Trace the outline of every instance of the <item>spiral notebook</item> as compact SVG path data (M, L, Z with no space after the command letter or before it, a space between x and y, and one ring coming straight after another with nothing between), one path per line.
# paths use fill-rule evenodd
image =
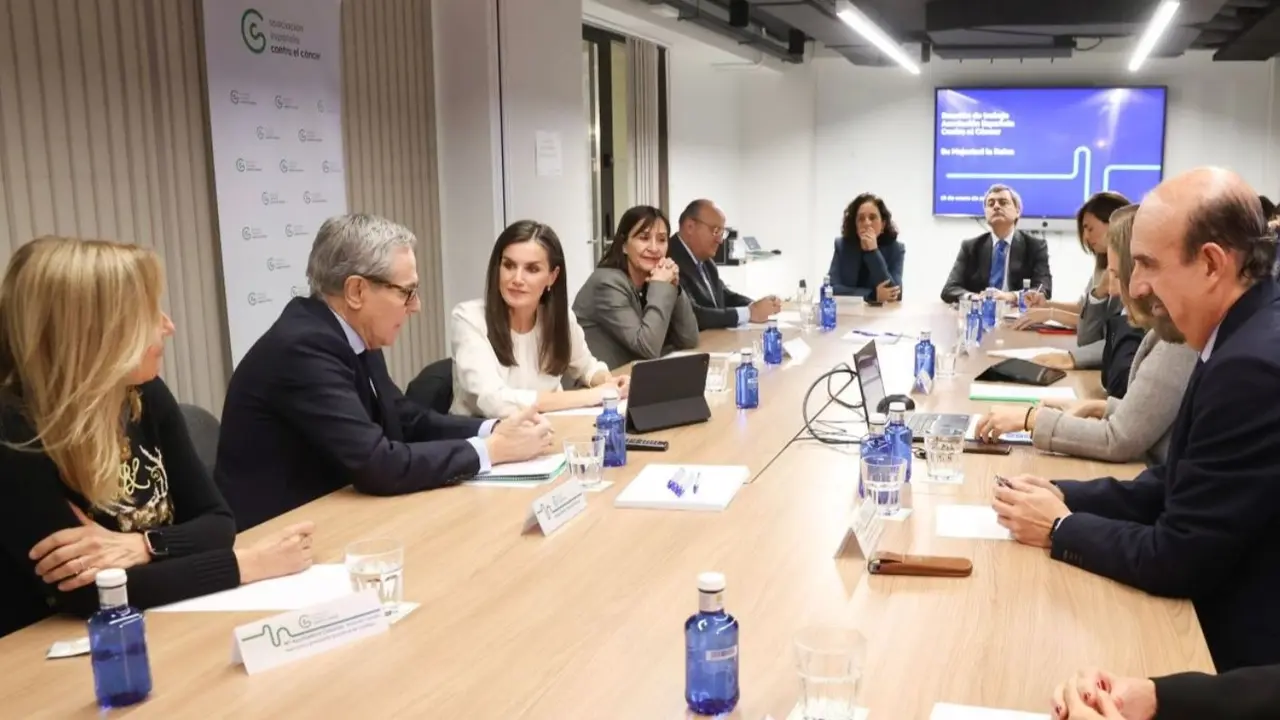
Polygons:
M520 486L539 485L549 483L561 474L566 466L565 454L560 453L522 462L506 463L493 466L488 472L478 473L475 478L463 484L475 486Z

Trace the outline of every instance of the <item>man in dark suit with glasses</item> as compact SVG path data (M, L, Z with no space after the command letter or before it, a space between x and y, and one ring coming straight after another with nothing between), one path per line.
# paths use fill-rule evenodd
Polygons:
M668 255L679 267L679 281L681 290L691 299L699 330L731 328L751 322L762 323L781 310L781 302L776 296L770 296L754 301L727 288L721 280L713 259L723 241L726 221L724 213L709 200L699 199L689 204L679 217L679 232L670 239Z
M313 295L291 300L271 328L254 344L233 372L224 406L215 477L235 515L241 531L348 485L368 495L397 495L452 485L500 463L526 460L549 451L553 437L549 424L531 410L501 422L449 416L418 406L405 398L390 376L381 349L391 345L410 316L420 311L419 284L413 247L417 239L407 228L379 217L359 214L331 218L318 230L306 272Z

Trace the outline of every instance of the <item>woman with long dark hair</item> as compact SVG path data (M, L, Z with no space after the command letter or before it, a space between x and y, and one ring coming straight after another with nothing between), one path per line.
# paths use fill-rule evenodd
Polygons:
M529 220L514 222L498 237L488 262L485 299L462 302L452 312L453 377L454 397L451 413L489 417L506 417L530 406L541 412L600 405L605 387L614 387L625 398L629 377L612 377L608 367L590 354L582 329L568 305L564 252L557 236L549 226ZM562 391L564 377L580 388Z
M1050 320L1077 331L1077 349L1070 352L1045 353L1033 359L1039 364L1062 369L1076 369L1097 368L1101 366L1105 344L1105 332L1109 319L1119 314L1122 308L1118 300L1111 297L1107 272L1107 236L1112 213L1130 204L1126 197L1116 192L1106 191L1094 194L1078 210L1076 218L1079 243L1083 251L1094 256L1095 266L1085 290L1079 299L1065 302L1050 301L1040 292L1029 293L1027 300L1028 310L1013 326L1021 330Z
M698 325L690 300L680 291L678 266L668 255L669 223L660 209L649 206L638 206L630 209L620 218L614 238L598 266L576 296L573 308L584 329L587 345L595 355L612 368L637 360L652 359L675 350L695 348L698 343Z
M845 208L840 238L836 239L829 273L835 295L861 297L870 302L896 302L901 300L903 267L906 247L898 241L898 231L891 214L883 199L871 193L862 193Z

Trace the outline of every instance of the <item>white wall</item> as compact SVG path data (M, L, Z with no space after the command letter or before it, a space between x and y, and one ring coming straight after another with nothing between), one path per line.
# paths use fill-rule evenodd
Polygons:
M673 47L669 54L669 81L668 172L670 211L677 217L686 204L697 198L709 198L722 208L733 222L743 203L743 141L740 114L742 102L741 81L744 72L718 70L712 65L720 60L694 47Z
M582 0L499 0L500 18L503 138L507 223L522 219L536 219L553 227L564 246L570 300L593 269L591 237L591 195L588 136L582 75ZM560 137L562 173L557 176L538 176L535 166L535 136L539 131L555 133Z
M487 263L494 240L505 225L500 127L497 4L472 0L434 0L432 9L437 127L438 185L440 200L442 287L444 313L448 313L457 303L481 296Z
M826 271L845 205L861 191L874 191L886 198L908 247L904 283L907 292L936 296L955 257L959 240L983 232L975 221L932 217L933 87L969 84L1061 84L1150 83L1170 86L1165 176L1210 163L1236 169L1263 194L1280 195L1280 78L1274 63L1212 63L1206 53L1150 62L1139 78L1125 73L1123 54L1098 52L1059 62L929 63L920 78L889 68L859 68L839 58L820 58L805 67L777 73L713 71L708 65L672 63L672 205L695 187L706 186L737 195L712 196L729 210L729 223L783 252L770 278L753 271L749 293L789 291L803 271L812 284ZM1080 252L1073 232L1049 232L1051 262L1060 298L1074 294L1089 274L1091 259ZM737 114L690 111L679 102L708 95L739 99ZM739 141L738 158L710 168L704 159L712 154L727 158L733 136ZM720 167L736 167L738 175L728 178ZM688 146L695 150L689 157L680 157Z
M458 302L482 296L487 262L497 236L506 225L519 219L535 219L553 226L563 243L571 298L591 272L590 221L590 194L586 123L582 85L580 0L433 0L436 101L442 236L443 293L446 312ZM535 136L539 130L558 134L561 142L561 172L554 176L539 176L535 167Z
M790 295L803 276L812 283L816 276L809 272L812 261L812 239L826 234L829 223L814 213L817 193L815 172L816 135L813 131L816 121L818 73L812 64L788 67L783 73L743 73L738 81L742 87L743 104L739 117L743 143L741 184L742 200L739 214L729 220L744 235L755 235L764 248L781 250L781 254L745 274L748 285L739 291L756 296L767 294Z

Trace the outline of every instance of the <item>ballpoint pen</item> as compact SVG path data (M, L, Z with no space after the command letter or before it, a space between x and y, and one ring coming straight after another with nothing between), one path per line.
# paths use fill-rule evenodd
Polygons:
M698 493L700 477L700 472L693 473L693 478L692 491L695 495Z

